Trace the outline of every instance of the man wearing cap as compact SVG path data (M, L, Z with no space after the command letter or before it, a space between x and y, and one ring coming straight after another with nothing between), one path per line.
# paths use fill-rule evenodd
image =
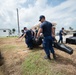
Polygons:
M63 39L64 29L63 27L59 32L59 39L58 43L60 43L61 40L61 43L63 43Z
M29 31L28 29L24 27L24 29L25 31L23 36L21 40L25 37L25 41L29 49L33 49L33 41L32 43L33 36L30 29Z
M49 22L45 20L45 16L43 15L41 15L39 20L41 23L37 36L37 39L40 35L40 33L43 33L44 37L43 44L44 49L47 56L43 58L46 58L50 60L51 60L50 54L50 50L53 55L53 58L56 59L55 53L53 48L52 45L52 40L53 42L52 35L52 23Z

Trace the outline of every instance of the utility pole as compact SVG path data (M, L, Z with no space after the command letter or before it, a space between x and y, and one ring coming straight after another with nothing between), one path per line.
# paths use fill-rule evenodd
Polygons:
M19 16L18 7L17 10L17 17L18 29L18 36L20 36L20 31L19 20Z

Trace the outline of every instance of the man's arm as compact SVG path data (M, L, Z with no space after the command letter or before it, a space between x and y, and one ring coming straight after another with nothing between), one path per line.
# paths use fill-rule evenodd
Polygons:
M52 36L55 37L55 30L52 26Z
M42 28L39 28L37 35L37 39L40 35L41 32L42 34Z
M25 34L24 34L21 39L22 42L22 39L27 35Z
M18 38L18 39L23 38L21 37L25 34L23 34L19 37Z
M62 36L64 33L62 30L61 32Z

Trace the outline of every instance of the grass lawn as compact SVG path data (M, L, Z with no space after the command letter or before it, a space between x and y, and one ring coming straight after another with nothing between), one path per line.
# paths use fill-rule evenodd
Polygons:
M52 59L51 61L49 60L45 60L44 58L45 54L44 50L40 48L36 48L32 50L29 50L25 44L23 39L23 41L19 41L15 40L18 38L16 37L8 37L6 38L0 38L0 49L4 57L5 63L4 62L5 68L4 67L6 75L76 75L76 47L75 45L67 44L68 45L74 49L74 53L71 55L68 54L57 49L55 49L56 55L57 56L57 60L56 61ZM5 75L3 74L1 74L2 73L0 72L0 74L1 75ZM0 71L2 70L2 69L0 70ZM52 55L51 56L52 58Z
M50 62L50 60L46 60L43 58L45 54L43 51L37 51L33 53L30 53L23 63L22 65L23 75L75 75L76 74L75 70L76 68L76 64L74 63L73 62L71 59L66 58L59 55L57 55L57 59L58 58L56 61L52 59Z

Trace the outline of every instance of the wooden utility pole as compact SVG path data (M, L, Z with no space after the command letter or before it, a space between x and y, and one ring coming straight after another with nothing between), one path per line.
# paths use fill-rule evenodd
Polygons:
M17 10L17 17L18 29L18 36L20 36L20 31L19 20L19 16L18 7Z

